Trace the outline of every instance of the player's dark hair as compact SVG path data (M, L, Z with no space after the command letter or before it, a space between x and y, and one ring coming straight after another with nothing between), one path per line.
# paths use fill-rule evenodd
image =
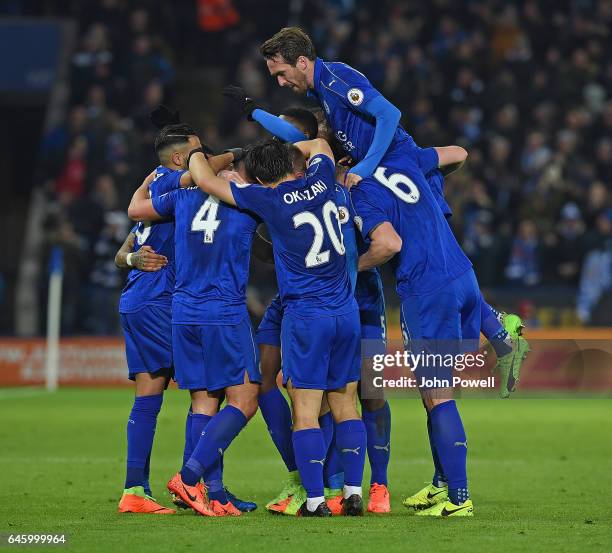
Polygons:
M160 152L168 147L186 143L188 142L189 136L198 134L191 126L180 123L165 126L160 130L155 139L154 148L159 157Z
M267 141L256 144L248 152L245 159L245 167L246 171L249 175L265 184L273 183L278 181L286 175L293 173L292 157L290 153L289 146L277 140L267 140Z
M305 172L306 166L306 159L303 153L297 147L290 143L288 146L292 165L294 173Z
M260 47L260 53L267 59L271 59L279 55L291 66L295 66L299 57L304 56L313 62L316 58L316 52L313 44L310 38L303 30L298 27L285 27L279 31L272 37L264 42Z
M317 138L318 132L318 122L314 113L307 109L299 107L291 107L282 111L281 115L290 118L296 122L302 132L306 135L307 139L312 139Z

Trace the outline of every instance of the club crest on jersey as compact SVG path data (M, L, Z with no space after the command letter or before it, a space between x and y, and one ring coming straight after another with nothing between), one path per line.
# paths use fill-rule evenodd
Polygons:
M345 224L349 219L349 214L348 209L344 206L339 206L338 208L339 220L341 224Z
M347 96L350 103L355 106L359 106L364 100L364 95L362 91L358 88L353 88L348 91Z

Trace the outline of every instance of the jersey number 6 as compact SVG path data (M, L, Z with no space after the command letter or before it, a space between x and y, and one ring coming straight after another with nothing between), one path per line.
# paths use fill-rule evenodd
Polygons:
M419 190L413 181L406 175L399 173L393 173L388 177L384 176L387 170L385 167L378 167L373 176L383 185L390 189L398 198L408 203L414 203L418 202L420 198L420 194ZM405 190L398 185L403 184L408 190Z

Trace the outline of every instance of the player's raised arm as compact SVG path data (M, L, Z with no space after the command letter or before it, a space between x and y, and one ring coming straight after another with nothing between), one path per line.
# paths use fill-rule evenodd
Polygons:
M135 221L154 221L162 219L163 217L159 215L153 206L149 191L150 182L149 181L149 175L134 193L128 208L128 217Z
M196 147L189 153L188 164L188 168L194 183L198 187L207 194L213 195L225 202L234 206L236 205L231 188L230 181L216 175L206 158L203 151L194 141L192 145Z
M374 173L392 141L401 118L401 112L382 95L378 95L367 102L360 111L374 118L375 122L375 130L372 142L365 157L348 172L347 179L348 182L360 180Z
M228 85L223 89L222 94L240 104L249 121L256 121L266 130L283 141L292 143L309 139L303 132L287 120L263 110L253 99L249 97L241 87L233 85Z
M309 162L312 157L321 154L330 158L333 163L335 163L334 156L329 143L323 139L319 138L295 143L295 145L304 155Z

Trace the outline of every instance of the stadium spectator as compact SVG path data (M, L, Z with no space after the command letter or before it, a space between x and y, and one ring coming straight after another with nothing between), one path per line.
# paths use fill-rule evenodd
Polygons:
M181 97L181 109L200 114L197 119L208 143L215 149L253 142L260 130L223 104L217 92L228 82L237 82L276 113L296 99L274 85L257 53L257 45L284 23L299 21L313 36L321 57L342 59L362 71L402 110L404 124L420 145L458 143L471 153L467 165L447 181L447 193L454 212L451 224L482 273L480 277L489 287L562 285L573 291L584 278L583 259L591 259L589 240L601 232L600 214L612 206L609 190L612 183L612 77L609 42L612 25L612 6L607 0L542 3L533 0L512 4L496 0L475 0L458 9L445 0L422 3L381 0L272 3L278 9L263 9L248 0L194 1L172 11L146 1L134 7L121 0L94 0L77 13L81 34L72 60L71 105L65 120L44 138L42 153L43 182L53 179L60 190L74 188L83 202L97 175L111 173L122 205L154 163L151 157L152 128L148 127L147 110L158 101ZM73 145L86 143L82 182L66 180L69 166L77 173ZM579 222L562 214L569 203L580 212ZM169 52L186 52L174 61ZM175 87L177 73L182 85Z

